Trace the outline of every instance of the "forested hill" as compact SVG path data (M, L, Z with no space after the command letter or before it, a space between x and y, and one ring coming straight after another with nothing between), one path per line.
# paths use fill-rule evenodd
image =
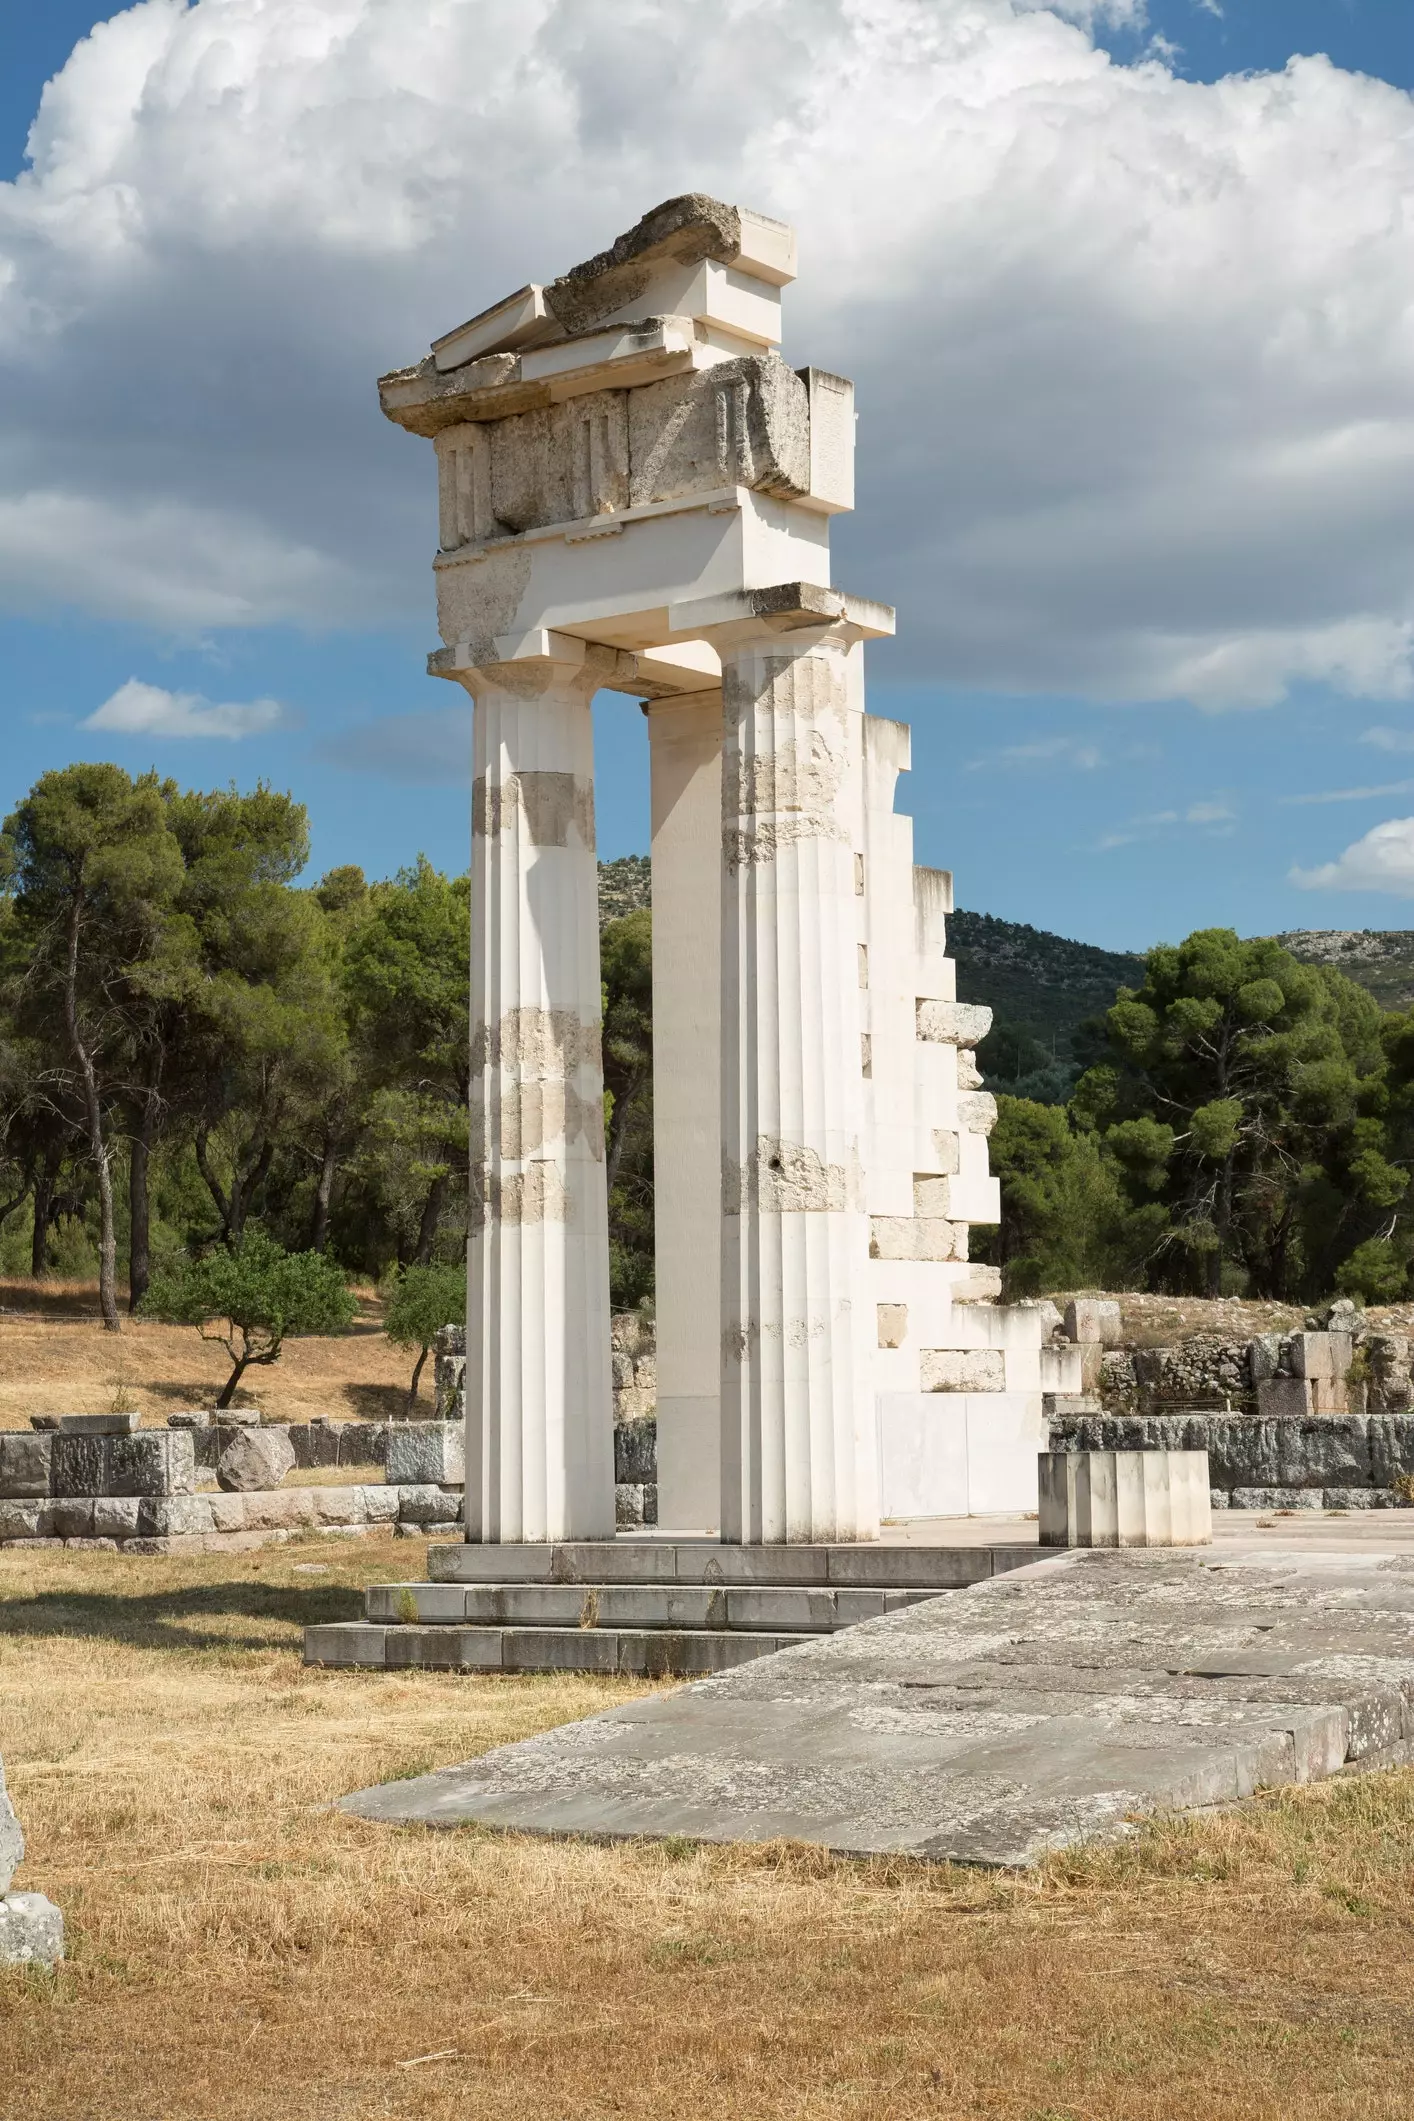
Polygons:
M1120 986L1139 986L1144 974L1142 957L1110 951L988 915L959 910L948 920L948 947L957 967L958 998L992 1007L995 1025L978 1058L991 1086L1047 1101L1063 1099L1081 1068L1091 1059L1081 1027L1109 1009Z

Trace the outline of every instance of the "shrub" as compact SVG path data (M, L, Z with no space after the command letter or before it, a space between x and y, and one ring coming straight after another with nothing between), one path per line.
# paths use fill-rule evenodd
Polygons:
M347 1328L355 1310L341 1270L322 1253L288 1253L263 1231L253 1227L233 1249L216 1249L200 1260L184 1259L159 1266L140 1308L141 1314L164 1322L195 1325L203 1338L225 1347L234 1367L217 1401L218 1408L229 1407L246 1368L277 1362L287 1336L330 1334Z

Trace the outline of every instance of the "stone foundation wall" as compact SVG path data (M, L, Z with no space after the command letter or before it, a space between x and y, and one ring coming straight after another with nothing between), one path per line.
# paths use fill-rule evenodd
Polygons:
M1051 1440L1053 1450L1207 1450L1213 1507L1245 1509L1304 1508L1351 1509L1402 1507L1414 1500L1414 1414L1405 1413L1262 1419L1252 1415L1191 1412L1150 1415L1081 1414L1052 1417Z
M457 1537L461 1531L462 1490L457 1486L369 1484L344 1486L292 1487L241 1493L207 1492L137 1497L0 1499L0 1546L62 1546L152 1554L188 1550L224 1550L321 1532L350 1537L391 1528L398 1537Z

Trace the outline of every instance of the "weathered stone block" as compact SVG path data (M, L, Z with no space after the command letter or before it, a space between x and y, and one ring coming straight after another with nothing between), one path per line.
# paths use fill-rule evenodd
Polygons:
M245 1492L242 1497L245 1528L249 1530L296 1530L314 1524L313 1489L299 1487Z
M134 1412L92 1414L67 1414L59 1417L60 1434L71 1435L115 1437L131 1435L139 1429L140 1416Z
M1067 1303L1064 1316L1064 1328L1067 1338L1074 1342L1096 1344L1102 1347L1116 1347L1122 1344L1123 1336L1121 1308L1117 1301L1095 1298L1078 1298Z
M14 1498L49 1495L50 1489L53 1437L32 1432L0 1433L0 1498Z
M93 1532L96 1537L122 1539L137 1536L142 1499L135 1496L111 1497L95 1497L93 1504Z
M920 1357L921 1389L925 1392L953 1392L976 1393L999 1392L1005 1390L1005 1364L1002 1350L982 1349L978 1350L923 1350Z
M25 1540L40 1537L40 1514L45 1505L38 1501L0 1500L0 1541Z
M364 1499L365 1489L360 1486L336 1487L315 1487L308 1491L312 1499L315 1519L318 1524L332 1526L350 1526L366 1523L367 1515Z
M447 1493L437 1484L410 1484L398 1487L396 1491L399 1499L398 1515L401 1522L423 1525L446 1523L460 1516L461 1496Z
M992 1010L984 1006L954 1002L919 1000L916 1004L916 1036L925 1042L947 1043L971 1049L987 1036L992 1026Z
M1248 1345L1248 1359L1249 1377L1253 1388L1277 1376L1281 1364L1282 1337L1278 1334L1268 1334L1254 1338Z
M657 1477L656 1454L656 1419L649 1417L615 1425L615 1477L617 1483L640 1484L655 1482Z
M0 1963L51 1965L63 1957L63 1918L60 1909L43 1895L36 1893L8 1894L0 1903Z
M397 1424L389 1429L384 1474L389 1484L400 1486L427 1484L460 1485L465 1479L465 1430L459 1423Z
M234 1437L222 1452L216 1468L219 1485L227 1491L258 1492L277 1488L296 1463L294 1450L286 1430L278 1426L243 1431Z
M61 1432L54 1440L51 1467L52 1490L56 1497L186 1494L195 1487L195 1456L192 1433L162 1429L109 1435Z
M1257 1387L1258 1414L1262 1419L1281 1420L1308 1418L1316 1411L1314 1394L1309 1379L1295 1376L1277 1376L1263 1380Z
M108 1440L106 1451L106 1481L103 1493L118 1496L168 1495L190 1494L195 1488L195 1454L192 1433L147 1430L128 1436L114 1436Z
M214 1528L211 1504L206 1496L192 1494L140 1498L138 1529L140 1536L163 1538L211 1533Z
M247 1529L246 1508L246 1498L242 1493L222 1493L211 1494L206 1499L210 1507L213 1530L219 1533L238 1533Z
M614 1350L611 1355L611 1384L615 1388L631 1387L634 1381L634 1359L624 1351Z
M872 1216L870 1220L870 1256L876 1259L902 1261L944 1261L965 1257L966 1226L939 1218Z
M92 1537L94 1530L94 1498L70 1497L50 1500L40 1505L40 1532L47 1537L66 1539Z
M973 1091L958 1098L958 1114L960 1127L965 1131L989 1136L995 1127L998 1110L995 1097L992 1093Z
M1208 1544L1211 1540L1211 1505L1206 1452L1161 1451L1042 1452L1039 1462L1039 1530L1041 1546L1098 1547L1140 1547Z
M1290 1368L1293 1376L1310 1379L1344 1379L1348 1372L1353 1352L1352 1336L1342 1333L1300 1332L1290 1336L1288 1343Z

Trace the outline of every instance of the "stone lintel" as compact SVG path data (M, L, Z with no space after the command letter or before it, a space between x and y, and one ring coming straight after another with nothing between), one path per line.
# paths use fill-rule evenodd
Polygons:
M721 684L720 658L706 642L686 642L660 649L628 651L553 629L535 628L518 635L498 636L489 642L461 641L428 654L427 674L457 682L474 673L540 665L568 672L583 671L599 688L624 692L646 700L660 700L710 690Z
M668 627L671 638L705 636L721 646L765 631L785 634L807 628L843 627L862 639L892 636L896 627L894 608L827 586L798 581L754 588L684 602L668 607Z

